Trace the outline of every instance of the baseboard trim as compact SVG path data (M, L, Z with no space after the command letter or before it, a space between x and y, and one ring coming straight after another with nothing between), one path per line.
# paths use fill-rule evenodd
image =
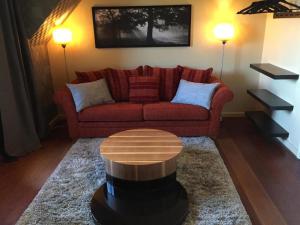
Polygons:
M65 115L63 114L58 114L49 122L48 126L49 125L50 130L53 130L59 123L60 122L64 120L65 120Z
M222 115L224 117L245 117L245 113L243 112L223 112Z
M294 156L298 159L300 159L300 155L298 150L296 146L291 143L287 138L287 140L279 138L276 138L277 141L285 148L289 151L294 154Z

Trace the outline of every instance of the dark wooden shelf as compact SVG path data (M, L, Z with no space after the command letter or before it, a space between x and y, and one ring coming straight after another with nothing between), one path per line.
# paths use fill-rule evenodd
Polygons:
M273 79L288 79L297 80L299 79L299 75L297 74L281 68L268 63L264 63L260 64L250 64L250 67L255 70L263 74L272 78Z
M254 89L250 90L247 90L247 93L256 99L260 102L267 107L272 110L285 110L292 111L294 107L294 106L290 104L284 100L275 95L269 91L264 89Z
M277 123L269 116L264 112L262 111L247 111L249 112L245 112L245 114L257 127L263 134L269 137L275 137L288 138L289 134L288 132Z

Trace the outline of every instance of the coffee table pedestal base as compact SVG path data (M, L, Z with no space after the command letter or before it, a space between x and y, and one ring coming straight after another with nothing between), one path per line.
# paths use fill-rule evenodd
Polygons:
M187 193L180 183L176 181L176 174L175 174L159 180L144 182L133 182L116 179L107 175L107 182L96 191L91 203L91 210L96 223L103 225L168 225L181 225L184 221L188 213L188 204Z

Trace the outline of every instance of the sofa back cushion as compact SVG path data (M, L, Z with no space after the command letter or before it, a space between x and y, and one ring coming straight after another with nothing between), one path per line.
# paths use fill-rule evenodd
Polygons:
M101 70L94 71L82 72L76 71L75 73L77 77L78 82L81 83L92 82L101 79L106 78L108 74L108 69L103 69Z
M193 69L191 68L178 66L178 70L181 70L181 79L183 79L187 81L199 83L207 83L212 74L213 70L213 68L205 69L207 70L197 69Z
M178 67L174 68L165 68L155 67L145 66L144 69L144 75L147 76L158 76L160 80L160 100L163 101L170 101L175 95L179 84L180 78L180 70Z
M143 74L143 68L142 66L138 67L138 68L130 70L126 70L108 69L108 74L107 78L108 82L110 85L110 89L113 97L116 101L120 102L129 101L129 77L134 76L142 76Z
M158 76L134 76L130 77L129 78L129 100L130 102L139 103L147 103L158 102L160 98L159 97L159 87L160 89L159 81L160 81Z

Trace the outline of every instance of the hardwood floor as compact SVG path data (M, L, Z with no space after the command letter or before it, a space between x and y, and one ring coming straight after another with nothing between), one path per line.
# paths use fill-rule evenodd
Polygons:
M225 163L229 171L246 209L248 213L251 217L253 224L266 225L272 224L273 225L285 225L286 223L282 215L274 204L270 197L246 161L237 147L231 139L227 138L228 139L218 139L218 147Z
M52 135L46 140L42 142L42 148L30 154L15 161L3 162L0 165L0 225L8 225L15 224L18 219L38 192L44 183L54 170L69 148L72 143L72 141L66 137L66 135L61 132L56 133L58 134Z
M217 141L221 154L228 154L232 148L232 145L225 146L224 142L229 140L236 148L255 175L257 179L261 184L265 191L269 196L273 203L279 211L288 225L300 225L300 216L299 212L300 206L300 161L280 144L264 137L257 131L249 120L242 118L226 118L223 124L222 132ZM258 211L263 209L259 202L259 199L253 201L259 207ZM247 187L247 179L241 182L240 186ZM235 171L237 174L244 166L242 166ZM263 220L260 224L265 224ZM233 155L232 157L237 157Z
M267 225L276 225L283 224L296 225L300 224L300 215L298 212L300 208L300 161L295 158L291 153L286 150L279 144L266 139L260 135L251 123L246 118L225 118L223 122L221 135L216 141L221 154L239 191L244 204L254 224ZM43 148L17 160L12 162L0 162L0 225L6 225L15 224L19 217L34 197L61 160L73 142L67 138L64 130L58 130L46 140L42 142Z

